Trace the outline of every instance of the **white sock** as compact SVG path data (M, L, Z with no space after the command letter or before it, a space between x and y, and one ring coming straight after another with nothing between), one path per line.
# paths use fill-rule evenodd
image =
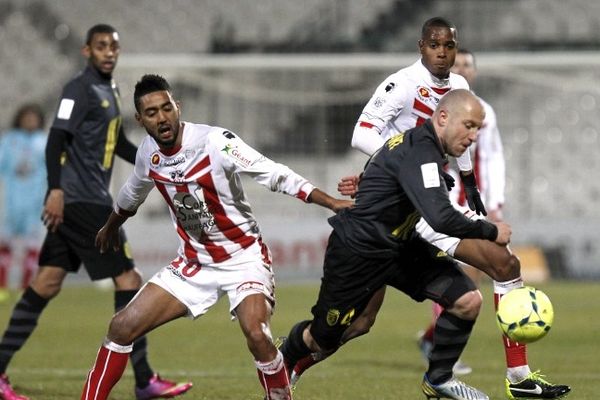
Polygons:
M530 373L531 375L531 371L528 365L524 365L526 366L521 366L517 367L507 368L507 379L512 383L516 383L520 382L526 378Z
M281 370L284 366L284 362L282 353L278 349L277 355L274 360L267 362L262 362L255 360L255 364L258 369L267 375L271 375L275 374Z
M501 297L513 289L525 286L524 285L523 280L521 276L518 277L512 280L500 282L497 281L493 281L494 291L495 294L499 294Z

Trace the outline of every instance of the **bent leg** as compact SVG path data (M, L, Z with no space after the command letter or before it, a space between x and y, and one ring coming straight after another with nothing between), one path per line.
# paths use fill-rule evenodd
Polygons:
M114 315L111 321L107 337L103 345L100 349L95 363L88 376L80 399L91 400L103 400L107 398L112 388L121 377L127 363L128 355L132 349L134 340L161 325L187 314L187 308L173 296L157 285L149 283L141 289L139 293L125 308Z
M256 293L245 297L235 310L241 328L246 338L248 348L254 357L259 380L265 391L267 400L291 400L291 390L287 371L282 353L274 346L270 326L271 306L263 294Z

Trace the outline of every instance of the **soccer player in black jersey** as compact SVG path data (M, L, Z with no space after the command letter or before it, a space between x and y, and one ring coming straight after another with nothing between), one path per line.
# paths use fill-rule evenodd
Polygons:
M7 378L6 369L14 354L20 350L32 333L44 308L60 291L63 281L69 272L77 272L83 262L92 281L111 277L115 286L115 311L122 309L135 295L142 286L142 277L135 268L127 245L117 252L101 253L95 246L95 236L111 213L113 201L109 192L109 186L115 154L131 163L135 162L136 147L124 136L118 87L111 77L120 53L118 32L110 25L98 24L89 29L82 53L88 61L86 68L66 84L49 135L46 150L46 161L48 177L48 192L43 211L43 220L48 230L40 254L38 272L14 308L9 324L0 343L0 400L22 400L27 398L14 392ZM141 337L134 345L131 357L136 382L135 395L137 399L150 399L175 396L191 389L192 383L177 383L160 378L148 364L146 337ZM122 240L126 244L125 233L121 230Z
M378 289L387 284L402 291L417 301L431 299L443 305L446 310L438 317L429 366L421 384L426 397L440 397L461 400L486 400L488 396L453 377L453 366L465 347L482 302L481 294L455 261L416 234L415 226L421 216L437 231L460 238L475 238L493 241L500 245L509 244L511 229L506 223L493 224L484 220L470 220L452 206L449 199L443 171L447 155L460 156L475 139L484 117L483 108L475 96L467 90L459 89L444 95L431 119L424 124L389 139L370 160L364 172L353 208L345 209L329 220L334 229L329 239L324 264L324 274L318 299L312 310L314 320L300 322L293 327L281 349L291 371L296 362L314 352L333 350L338 347L344 331L362 312Z

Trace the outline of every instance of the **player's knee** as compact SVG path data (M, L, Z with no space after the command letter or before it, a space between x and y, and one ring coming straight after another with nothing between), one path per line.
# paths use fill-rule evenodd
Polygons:
M354 321L352 323L344 332L341 339L341 343L345 343L353 339L366 334L370 332L370 328L375 324L377 313L368 313L360 316Z
M123 345L128 345L132 343L137 338L132 324L128 320L127 313L121 311L115 314L111 320L109 328L108 338L112 341L118 344Z
M133 290L140 289L142 286L143 280L141 275L138 270L135 268L124 272L118 276L114 278L114 281L116 290Z
M40 296L48 300L52 299L57 296L60 292L62 287L62 281L59 282L55 281L51 281L47 280L43 281L38 280L34 280L30 285L35 292Z
M318 347L318 351L328 352L331 351L335 351L339 346L340 342L342 338L342 332L337 330L328 330L320 329L313 323L309 330L310 337L312 338L311 342L315 342L309 344L309 348L313 349Z
M473 290L464 294L455 301L451 308L448 309L449 312L462 319L471 320L475 320L477 317L480 311L482 303L482 296L479 290Z

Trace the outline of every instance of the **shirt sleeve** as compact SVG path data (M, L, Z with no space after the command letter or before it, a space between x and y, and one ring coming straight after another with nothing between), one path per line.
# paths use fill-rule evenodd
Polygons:
M361 113L358 123L371 128L380 133L384 130L388 123L400 113L410 99L408 95L406 78L399 74L391 75L379 85Z
M154 186L154 182L149 177L147 172L148 168L144 160L139 151L137 152L134 169L123 186L121 188L117 196L114 209L117 214L126 215L131 215L136 213L139 206L143 203Z
M446 186L441 175L440 158L436 156L437 149L423 144L418 144L406 154L404 158L390 158L400 164L393 169L399 172L397 176L405 192L419 213L435 231L459 238L475 238L495 240L497 236L497 229L495 225L483 220L470 220L451 205Z
M61 155L65 148L67 143L72 137L69 132L59 129L53 127L50 131L47 141L45 151L45 159L47 174L48 189L52 189L61 188L60 184L62 168L61 163Z
M370 156L376 152L385 142L378 131L367 123L358 121L354 129L351 144L352 147Z
M135 164L137 148L126 136L123 127L121 126L115 150L116 154L121 158L132 164Z
M88 96L86 87L80 82L76 80L68 83L64 88L58 108L56 112L52 128L63 130L73 134L77 133L77 129L85 119L88 109Z
M229 131L213 131L210 135L211 146L213 146L213 154L217 153L222 160L224 168L229 169L234 173L244 174L250 176L257 182L272 191L282 193L296 197L306 202L314 187L307 179L294 172L288 167L282 164L274 162L247 144L235 134Z
M486 109L485 127L481 129L477 144L480 160L480 179L485 203L487 208L491 210L496 210L502 207L505 199L505 161L502 143L500 133L498 128L496 115L492 107L487 104Z

